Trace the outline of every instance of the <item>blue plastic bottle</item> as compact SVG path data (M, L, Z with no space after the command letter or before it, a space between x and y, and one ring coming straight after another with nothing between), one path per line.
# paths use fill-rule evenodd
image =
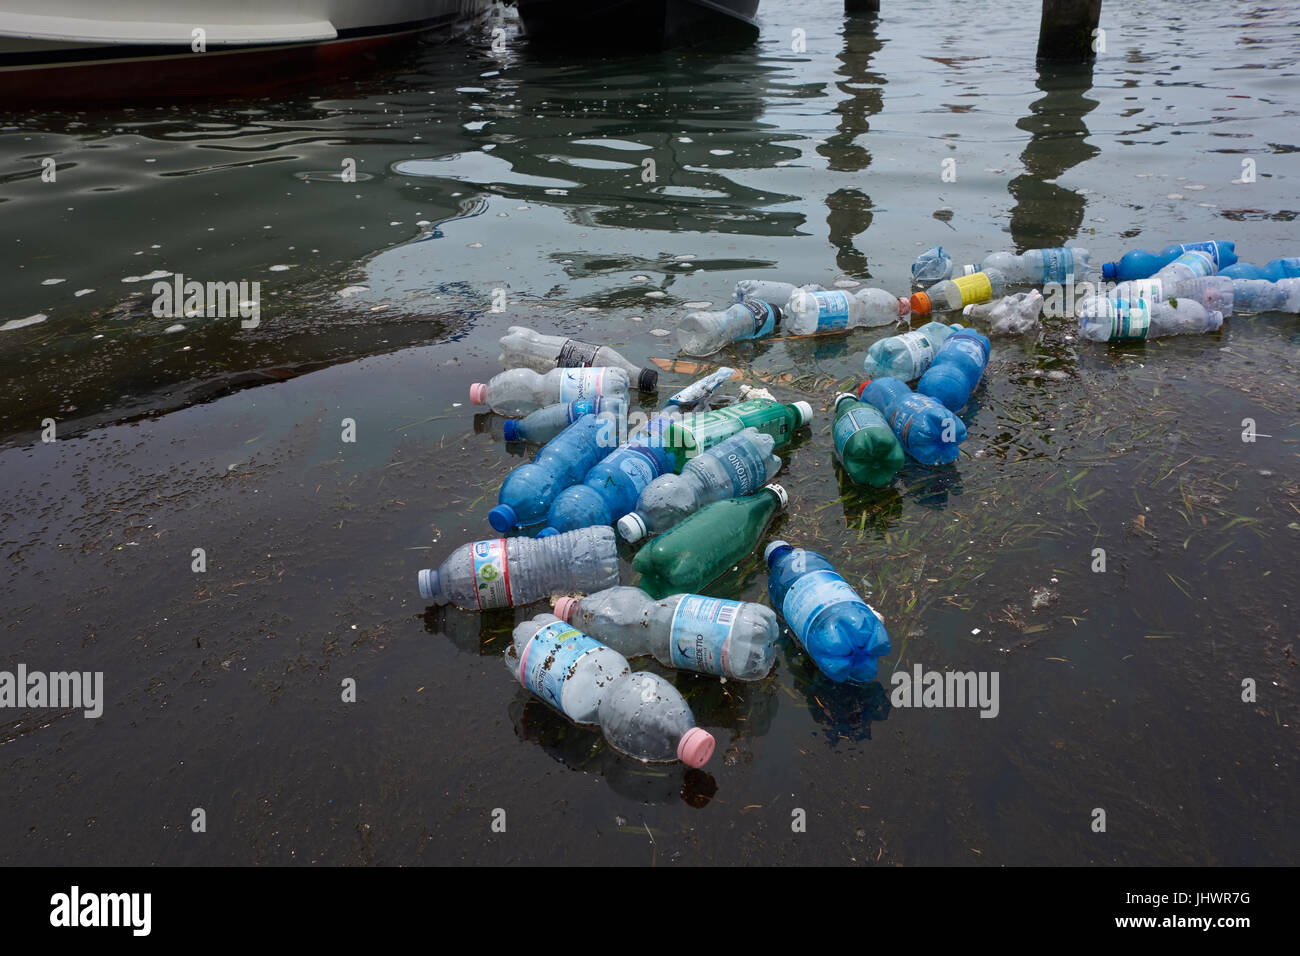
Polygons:
M930 396L915 393L904 383L893 377L864 381L858 391L859 399L875 407L890 425L908 455L923 465L950 464L959 456L959 444L966 439L966 427L958 416Z
M634 509L640 494L655 478L674 471L675 460L657 437L663 434L663 427L672 420L662 416L652 420L625 443L589 469L582 483L566 488L556 496L546 517L547 526L539 533L539 537L596 525L611 525Z
M507 419L503 423L503 439L509 442L526 441L544 444L565 428L587 414L608 413L615 416L626 416L625 402L617 396L597 396L593 398L576 400L565 404L560 403L537 410L524 417Z
M1220 274L1233 279L1262 279L1273 282L1286 278L1300 277L1300 257L1277 258L1269 262L1263 267L1259 267L1252 264L1238 263L1220 271Z
M764 555L769 571L769 594L773 608L779 609L796 637L822 672L834 682L866 682L876 677L879 657L891 653L890 638L882 621L822 555L795 547L778 539L767 546Z
M985 369L990 352L990 339L973 329L965 328L950 335L918 382L916 392L934 398L951 411L957 412L966 406Z
M1237 262L1234 242L1217 240L1171 245L1160 253L1152 253L1146 250L1135 250L1126 254L1117 262L1102 264L1102 278L1109 281L1124 281L1148 278L1186 251L1197 250L1210 254L1219 272Z
M489 512L489 522L494 529L503 533L537 524L544 520L553 501L565 489L579 481L607 450L597 441L606 424L600 415L588 414L577 420L539 450L531 463L516 468L506 478L499 493L499 504Z

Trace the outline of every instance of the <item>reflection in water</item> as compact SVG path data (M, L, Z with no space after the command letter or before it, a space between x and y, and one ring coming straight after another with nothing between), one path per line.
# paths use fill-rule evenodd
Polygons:
M876 489L856 484L836 461L834 465L838 489L846 528L857 529L861 535L871 534L881 536L897 524L903 514L903 499L896 487L897 481L886 488Z
M857 742L872 739L871 725L888 719L891 708L888 693L879 680L864 684L836 683L826 678L808 661L811 679L796 685L808 701L811 714L832 749L836 749L841 741ZM882 673L886 666L882 661Z
M909 461L908 465L903 468L896 480L901 482L904 494L912 498L921 506L943 512L947 505L950 494L960 496L963 492L961 476L955 465L921 466Z
M1073 190L1056 184L1055 180L1070 169L1097 155L1100 149L1086 141L1089 134L1084 118L1098 105L1098 101L1087 96L1093 85L1092 65L1039 64L1036 86L1045 94L1030 104L1030 115L1018 121L1017 127L1031 134L1021 157L1025 172L1010 181L1009 190L1016 203L1010 214L1010 231L1017 250L1058 247L1075 238L1083 221L1085 198Z
M515 609L498 609L475 613L463 612L450 605L439 606L433 605L427 608L423 615L424 628L427 633L448 637L458 651L478 656L495 656L503 655L510 642L516 619Z

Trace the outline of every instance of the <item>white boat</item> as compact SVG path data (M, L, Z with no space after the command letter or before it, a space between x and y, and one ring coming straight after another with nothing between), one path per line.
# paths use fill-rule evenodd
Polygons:
M91 101L108 97L168 96L253 92L308 76L335 73L345 61L423 32L482 15L493 6L492 0L0 0L0 93L10 107L26 102L56 100Z

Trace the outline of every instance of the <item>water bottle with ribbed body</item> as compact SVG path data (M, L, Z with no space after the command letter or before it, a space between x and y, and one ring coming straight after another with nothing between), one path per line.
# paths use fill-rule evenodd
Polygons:
M487 405L499 415L518 416L552 404L600 397L618 397L626 403L628 392L628 375L623 369L611 367L557 368L543 374L525 368L513 369L494 375L489 382L471 384L470 400L473 405Z
M1270 311L1293 313L1300 313L1300 278L1288 278L1273 282L1266 280L1233 280L1233 294L1234 310L1241 313L1258 313Z
M1152 302L1163 302L1170 298L1194 300L1205 306L1207 310L1219 311L1226 316L1234 311L1234 285L1232 280L1222 276L1207 276L1198 278L1177 280L1152 277L1145 279L1120 282L1103 296L1114 300L1123 299L1131 302L1142 299ZM1087 298L1076 302L1076 315L1095 307Z
M956 414L931 397L914 393L904 382L891 378L864 381L858 391L860 399L876 408L890 425L908 455L923 465L950 464L959 457L959 444L966 439L966 426Z
M985 257L980 264L979 271L993 269L1002 274L1006 282L1023 284L1062 283L1069 281L1082 281L1089 273L1090 251L1080 248L1061 247L1045 249L1032 249L1018 255L1008 252L996 252Z
M840 331L860 327L871 327L896 323L911 312L908 300L897 297L881 289L865 288L852 293L839 290L817 291L795 290L783 310L783 332L793 335L802 335Z
M1235 242L1211 241L1170 245L1160 253L1153 253L1146 250L1132 250L1116 262L1102 264L1103 279L1110 281L1121 281L1148 278L1187 251L1196 250L1208 253L1215 264L1215 272L1236 263Z
M1197 334L1219 330L1222 325L1222 313L1210 310L1191 299L1173 299L1157 302L1141 299L1131 301L1121 299L1093 298L1079 312L1079 334L1081 338L1099 342L1114 341L1131 341L1182 334Z
M550 614L542 614L517 626L503 658L508 671L523 686L578 725L599 725L607 741L618 751L647 763L679 760L697 769L708 762L716 746L711 734L695 726L693 714L673 686L655 674L631 671L625 656Z
M711 355L732 342L766 337L773 334L782 315L779 306L757 299L746 299L721 312L698 311L688 314L677 326L677 337L682 351L689 355L698 356Z
M563 336L545 335L525 327L513 326L499 340L502 352L498 360L507 368L529 368L542 374L556 368L615 367L623 369L639 391L652 392L656 390L658 371L636 365L611 348L586 343Z
M1220 270L1219 274L1235 280L1242 279L1261 279L1275 282L1285 278L1293 278L1300 277L1300 257L1286 257L1272 260L1263 267L1245 263L1237 263Z
M825 288L818 284L808 284L797 286L791 283L772 280L750 279L738 281L735 288L735 302L739 303L747 299L755 299L763 302L776 303L786 303L797 289L812 291L821 291Z
M917 384L916 392L934 398L955 413L964 408L983 374L990 352L989 339L972 329L962 329L949 336Z
M649 654L665 666L748 681L758 680L768 675L775 658L780 629L774 611L759 604L680 593L656 601L638 587L615 587L580 598L562 597L556 603L555 614L629 658Z
M950 334L964 327L958 323L948 325L935 320L917 329L878 340L871 345L864 360L864 369L869 378L891 377L906 381L911 381L921 376Z
M773 452L775 439L752 428L748 428L689 460L679 474L665 474L655 479L641 492L634 509L618 520L618 531L626 541L635 542L649 534L660 534L709 502L752 494L776 475L782 462Z
M723 574L752 551L771 518L786 506L788 499L781 485L772 484L745 498L733 498L710 503L640 549L633 561L633 569L642 575L637 585L653 596L662 597L677 593L695 593Z
M1153 277L1164 282L1179 282L1215 275L1216 267L1213 258L1206 252L1199 250L1188 250L1157 271Z
M763 399L753 399L701 413L685 413L665 430L662 446L676 459L675 471L680 472L689 460L742 430L752 427L772 437L778 447L788 444L798 429L812 420L812 407L802 400L791 404L783 404Z
M621 432L627 413L626 403L617 395L550 405L530 413L522 418L505 420L503 424L503 435L506 441L525 441L536 444L544 444L560 434L563 430L586 414L595 414L606 418L611 421L617 433Z
M969 320L988 322L990 334L1009 335L1023 335L1038 328L1044 301L1041 292L1034 290L1006 296L992 303L971 305L963 308L963 316Z
M952 272L953 264L951 256L943 252L942 247L936 246L925 251L916 259L911 267L911 271L914 283L925 285L936 283L950 277Z
M599 441L605 425L597 415L584 416L539 450L531 462L515 468L505 479L499 492L498 503L489 513L489 522L495 530L503 533L537 524L544 520L553 501L565 489L581 481L586 474L606 453Z
M592 592L618 584L619 570L616 540L612 527L593 527L541 539L515 537L471 542L458 548L438 568L420 570L418 577L420 596L439 605L451 603L469 611L524 605L562 591Z
M837 457L845 471L855 483L878 488L886 487L905 463L904 452L897 438L879 411L850 393L840 393L835 398L833 436Z
M928 314L933 311L946 311L961 310L965 305L987 302L1004 294L1006 282L1005 277L996 268L941 281L922 292L913 293L910 300L911 310L919 314Z
M879 657L889 654L891 649L889 636L880 617L835 570L825 558L815 552L794 548L786 541L775 541L768 545L764 555L769 571L769 593L773 606L779 608L788 625L820 670L834 681L870 682L877 675Z

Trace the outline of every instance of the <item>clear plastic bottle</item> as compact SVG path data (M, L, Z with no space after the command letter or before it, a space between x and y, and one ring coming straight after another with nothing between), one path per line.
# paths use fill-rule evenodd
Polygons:
M889 636L880 617L835 570L828 560L815 552L793 548L788 542L777 540L767 546L764 555L769 571L769 593L773 606L779 608L788 625L821 671L834 681L868 682L876 676L879 657L889 654L891 649Z
M586 414L594 414L607 419L612 423L617 433L621 432L627 413L626 403L616 395L550 405L517 419L506 419L503 424L503 437L507 442L524 441L536 444L543 444L550 441L570 425Z
M588 414L578 420L541 448L531 462L515 468L505 479L499 492L498 503L489 513L489 522L495 530L503 533L537 524L544 520L552 503L561 492L582 480L587 473L607 452L598 442L605 428L599 416Z
M545 335L525 327L513 326L499 339L502 352L498 360L507 368L529 368L541 374L557 368L616 367L624 370L640 392L656 391L658 370L635 365L612 348L582 342L562 336Z
M960 323L946 324L936 321L931 321L920 328L878 340L871 345L864 360L864 370L869 378L891 377L906 381L911 381L921 376L948 337L953 332L964 328Z
M853 328L878 326L896 323L911 312L908 300L897 297L881 289L865 288L852 293L838 290L809 292L804 290L795 290L784 309L782 331L792 335L803 335L839 331Z
M710 396L727 381L736 375L736 370L724 366L707 376L694 382L672 395L666 402L666 407L692 408L707 400Z
M486 405L499 415L520 416L548 405L598 397L617 397L626 403L628 396L628 376L623 369L610 367L573 368L556 368L542 375L527 368L512 369L493 376L489 382L471 384L470 400L473 405Z
M653 480L641 493L635 504L635 509L618 520L617 529L626 541L635 542L650 534L662 533L709 502L752 494L777 475L782 462L773 452L775 439L752 428L748 428L689 460L679 474L665 474Z
M840 393L835 398L833 436L837 457L845 471L855 483L878 488L886 487L905 463L904 451L892 430L878 410L849 393Z
M778 304L787 302L797 289L803 289L809 291L820 291L825 288L818 284L808 284L797 286L791 283L772 280L748 279L739 281L735 288L735 302L739 303L747 299L755 299L765 302Z
M580 598L562 597L556 603L555 614L629 658L649 654L665 666L748 681L760 680L770 672L775 657L780 630L774 611L760 604L679 593L656 601L638 587L615 587Z
M968 305L963 310L963 316L969 320L989 322L990 334L1007 335L1023 335L1038 328L1044 301L1041 292L1034 290L1006 296L992 303Z
M616 538L611 527L592 527L542 539L516 537L477 541L458 547L438 568L421 570L417 578L421 597L438 605L453 604L467 610L483 610L524 605L562 591L592 592L618 584L619 568Z
M986 337L972 329L961 329L949 337L917 384L916 392L933 398L953 412L958 412L966 406L972 393L982 377L990 354L990 342Z
M668 762L677 760L696 768L706 765L716 747L712 735L696 726L692 712L675 688L663 678L649 672L632 672L623 655L548 613L517 625L503 659L508 671L524 687L579 725L598 725L613 749L644 762Z
M1215 275L1217 267L1211 255L1201 250L1190 250L1183 253L1156 272L1153 278L1166 282L1178 282Z
M1141 298L1151 302L1162 302L1170 298L1186 298L1195 300L1210 310L1219 311L1226 316L1231 314L1234 309L1234 286L1232 280L1222 276L1209 276L1179 280L1151 278L1121 282L1103 295L1108 298L1135 301ZM1087 298L1076 303L1076 315L1095 307Z
M915 284L928 285L947 279L951 276L953 266L952 257L942 251L942 247L936 246L925 251L916 259L911 268L912 277Z
M1006 279L996 268L941 281L922 292L913 293L910 300L911 310L919 314L928 314L932 311L948 311L961 310L965 305L986 302L1005 294Z
M1086 280L1090 270L1090 251L1081 248L1060 247L1045 249L1032 249L1018 255L1008 252L991 253L982 260L979 269L987 273L991 269L1001 273L1006 282L1024 284L1057 283Z
M1291 313L1300 313L1300 278L1287 278L1274 282L1256 279L1233 280L1234 300L1234 310L1241 313L1258 313L1272 311Z
M1222 313L1210 310L1191 299L1170 299L1162 302L1120 300L1105 298L1088 299L1088 307L1079 311L1079 336L1084 339L1100 342L1113 341L1131 341L1182 334L1199 334L1218 330L1222 325Z
M967 436L965 425L958 416L933 398L915 393L903 382L893 378L882 378L863 382L859 389L859 398L876 408L890 425L908 455L923 465L950 464L959 457L959 445Z
M678 324L677 337L682 351L689 355L704 356L713 354L732 342L766 337L773 334L782 317L779 306L757 299L746 299L721 312L698 311L689 314Z

